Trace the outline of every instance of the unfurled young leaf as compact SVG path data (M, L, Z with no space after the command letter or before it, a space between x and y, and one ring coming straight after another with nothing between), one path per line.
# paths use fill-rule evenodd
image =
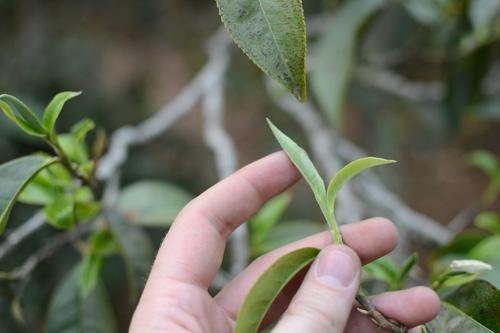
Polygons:
M43 125L47 132L52 138L52 140L56 138L54 137L55 133L55 124L63 108L65 103L69 100L80 95L82 92L62 92L57 94L46 107L44 112L43 119Z
M244 301L238 314L234 333L257 333L266 314L272 303L290 280L299 272L310 264L319 253L319 249L313 248L304 248L289 253L279 259L262 275L259 278L252 287Z
M0 95L0 109L2 109L5 115L21 129L26 133L33 136L45 137L49 134L45 129L42 124L38 118L25 104L15 97L7 94L2 94L4 95Z
M0 233L4 230L11 211L18 197L24 188L37 173L55 162L54 159L43 156L26 156L8 162L0 166Z
M337 224L335 218L334 210L335 200L338 193L341 189L348 181L359 173L367 169L378 166L386 164L394 163L397 161L371 157L366 157L354 161L350 163L337 172L330 182L328 187L327 194L327 203L333 223L330 223L330 228L336 228Z
M45 212L48 223L54 227L58 229L67 230L73 228L75 225L76 220L75 213L75 201L73 196L68 194L63 194L57 197L52 203L45 207Z
M351 0L342 3L342 5L331 19L325 31L322 35L318 43L316 50L316 64L312 71L311 80L312 89L316 96L322 111L324 111L331 123L336 126L341 126L342 111L346 90L350 81L353 64L356 57L355 51L358 44L358 35L360 30L363 25L385 2L381 0Z
M81 144L85 141L87 134L95 128L95 124L93 120L89 119L84 119L73 125L71 129L71 133L77 142Z
M268 119L268 123L275 137L290 159L297 168L309 185L315 197L318 204L327 221L329 217L326 199L326 191L323 179L321 177L304 149L299 146L291 139L281 131Z
M234 41L254 63L268 75L282 84L301 101L306 100L306 73L305 69L306 47L306 36L302 0L216 0L223 23Z

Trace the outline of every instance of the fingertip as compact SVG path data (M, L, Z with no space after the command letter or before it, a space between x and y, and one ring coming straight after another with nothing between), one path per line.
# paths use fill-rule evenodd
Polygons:
M428 322L432 320L439 314L441 306L441 301L439 297L435 291L430 288L422 286L418 286L411 289L414 293L419 295L418 298L425 302L425 309L422 313L422 318L421 318L423 322Z

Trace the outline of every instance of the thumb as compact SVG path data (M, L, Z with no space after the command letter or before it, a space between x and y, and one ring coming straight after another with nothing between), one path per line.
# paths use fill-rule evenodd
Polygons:
M351 249L344 245L332 245L322 250L307 274L302 285L292 300L290 305L273 331L273 333L304 332L329 333L339 333L343 332L352 308L359 285L361 264L357 254Z

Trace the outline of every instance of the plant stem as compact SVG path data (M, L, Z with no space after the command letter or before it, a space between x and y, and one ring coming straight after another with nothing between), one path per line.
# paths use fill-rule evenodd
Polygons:
M391 319L388 319L373 306L366 295L364 294L362 290L359 290L356 299L360 305L360 308L357 309L361 313L369 316L374 324L379 328L383 329L387 329L397 333L405 333L409 330L404 326Z

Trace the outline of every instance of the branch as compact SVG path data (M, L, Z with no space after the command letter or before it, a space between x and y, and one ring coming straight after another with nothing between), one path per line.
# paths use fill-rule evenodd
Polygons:
M30 218L7 236L4 242L0 246L0 260L2 259L22 241L43 226L45 222L45 215L43 211L39 211Z
M234 143L229 135L224 128L224 75L229 64L229 56L227 47L220 48L220 42L214 41L209 48L209 52L212 58L219 60L221 74L217 81L213 82L209 91L208 87L203 96L204 134L204 140L214 153L216 167L219 179L223 179L236 171L237 165L237 155ZM242 224L232 233L229 240L229 244L231 251L230 276L234 276L246 267L248 258L248 230L246 224ZM227 38L227 35L222 35L218 38Z

